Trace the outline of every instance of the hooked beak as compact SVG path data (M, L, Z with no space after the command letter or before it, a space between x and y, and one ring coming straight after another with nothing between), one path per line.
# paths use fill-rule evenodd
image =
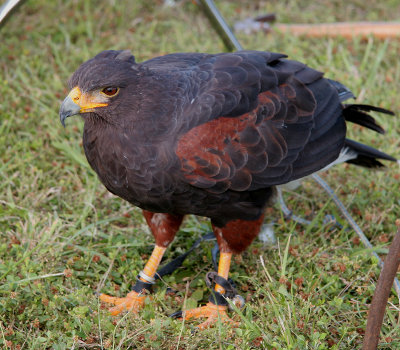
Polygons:
M61 105L59 113L60 119L60 121L64 128L65 128L65 119L69 117L80 113L81 107L76 103L75 103L70 95L68 95L64 100Z
M105 100L99 100L99 97L90 93L82 93L78 86L73 88L68 95L64 100L61 105L59 113L61 123L65 128L65 119L71 116L78 114L84 113L93 112L95 108L104 107L108 105Z

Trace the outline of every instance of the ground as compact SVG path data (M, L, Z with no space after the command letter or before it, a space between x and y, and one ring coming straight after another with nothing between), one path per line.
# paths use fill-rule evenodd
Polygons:
M59 105L66 93L66 80L79 64L104 49L131 49L138 61L162 54L181 51L218 52L225 49L194 2L178 2L178 6L165 8L162 1L26 1L0 31L0 233L0 345L5 349L69 349L73 348L140 349L352 349L360 347L366 322L367 311L379 272L377 264L352 231L330 230L322 224L323 215L330 213L341 216L323 191L310 180L300 189L285 194L289 205L297 215L315 219L312 226L304 227L284 220L278 206L268 210L267 221L275 221L278 244L264 247L258 240L233 264L232 275L247 303L243 311L231 315L242 324L236 329L220 324L215 328L192 334L193 324L167 318L171 312L205 303L209 292L204 281L204 274L211 269L210 254L211 243L203 243L180 269L157 284L157 292L139 316L111 317L99 302L96 292L125 295L151 250L152 241L139 210L107 192L87 164L81 145L82 120L69 118L66 129L62 128L58 118ZM324 39L297 38L278 34L257 33L252 35L239 34L239 39L245 48L283 52L326 73L327 77L342 81L354 91L360 101L392 109L399 115L400 41ZM380 253L384 255L396 229L395 221L399 218L400 193L398 187L400 172L399 166L391 163L385 171L374 172L346 165L338 166L322 176L331 185ZM285 1L221 1L216 2L230 24L247 17L274 12L281 23L369 20L398 20L400 1ZM349 126L352 137L399 157L399 118L380 115L376 117L388 132L384 137L356 126ZM380 349L400 349L400 324L398 299L392 294L382 330ZM205 220L189 217L167 255L167 260L179 255L211 227ZM166 295L167 285L179 291L174 295Z

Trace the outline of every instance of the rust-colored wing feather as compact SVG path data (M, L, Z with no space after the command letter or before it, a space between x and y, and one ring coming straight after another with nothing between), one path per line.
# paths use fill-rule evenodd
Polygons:
M176 153L181 160L183 174L191 185L215 193L221 193L227 190L239 191L254 190L284 183L309 174L320 169L335 159L342 148L345 131L344 120L340 118L341 110L336 90L328 81L322 78L322 74L298 62L271 58L250 52L231 54L227 60L223 54L214 63L202 68L207 68L208 84L196 98L196 109L189 112L188 119L198 123L179 138ZM199 102L204 99L209 104ZM218 61L225 60L225 65ZM307 158L312 154L312 159Z

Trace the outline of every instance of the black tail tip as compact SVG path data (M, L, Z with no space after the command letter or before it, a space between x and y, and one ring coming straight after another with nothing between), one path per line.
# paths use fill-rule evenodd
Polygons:
M356 158L348 160L347 162L350 163L370 168L379 168L385 166L378 160L384 160L400 163L399 160L389 155L370 146L368 146L350 139L345 139L345 146L349 147L352 150L357 154Z
M381 113L389 115L396 115L392 111L378 107L373 106L369 105L353 104L345 104L343 111L343 115L346 120L350 122L355 123L368 128L382 134L385 134L385 130L378 124L372 116L367 113L370 112L374 112Z

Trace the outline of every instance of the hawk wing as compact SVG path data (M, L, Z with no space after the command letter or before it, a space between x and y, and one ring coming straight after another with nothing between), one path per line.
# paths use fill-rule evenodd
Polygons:
M341 106L336 88L318 72L298 62L284 59L284 55L265 52L243 51L235 53L204 56L191 73L192 79L192 99L184 108L187 130L179 137L176 152L181 162L181 169L185 178L191 185L216 193L221 193L227 190L239 191L254 190L288 182L307 175L324 167L337 158L344 143L346 129Z

